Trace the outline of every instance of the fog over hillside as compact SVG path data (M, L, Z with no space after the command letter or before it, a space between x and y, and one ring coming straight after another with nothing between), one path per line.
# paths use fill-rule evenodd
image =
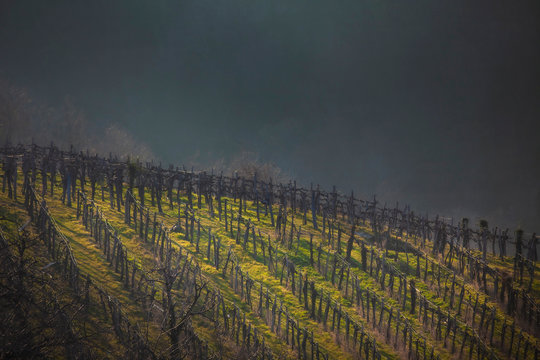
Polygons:
M54 142L66 147L75 142L94 151L128 153L177 165L231 171L245 155L253 162L266 165L307 186L312 182L371 198L374 194L389 206L409 204L416 212L488 220L490 226L523 227L527 233L540 230L540 19L538 1L343 1L292 1L253 2L249 1L146 1L58 1L51 4L40 1L6 1L0 7L0 76L3 80L0 140Z

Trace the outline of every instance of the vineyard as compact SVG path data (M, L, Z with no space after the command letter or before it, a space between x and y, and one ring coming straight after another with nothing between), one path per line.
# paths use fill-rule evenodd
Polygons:
M408 206L389 207L377 201L314 186L306 188L254 178L190 171L169 166L61 150L56 147L21 146L1 148L0 240L2 321L0 358L43 357L47 358L224 359L537 359L539 354L540 298L535 235L499 229L482 220L477 226L467 219L456 220L414 213Z

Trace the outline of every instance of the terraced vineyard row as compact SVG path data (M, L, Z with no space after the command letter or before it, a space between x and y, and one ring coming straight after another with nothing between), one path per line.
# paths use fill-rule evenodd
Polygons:
M313 341L313 333L308 334L306 330L299 327L298 322L293 319L281 303L277 318L277 324L275 324L275 311L278 303L275 296L271 296L267 289L264 300L262 297L262 291L258 302L259 306L255 309L255 304L252 300L252 290L256 285L249 275L243 272L240 266L233 266L239 262L232 257L231 258L229 253L231 267L230 280L235 292L240 296L240 301L244 302L247 309L251 310L252 316L257 314L265 321L270 318L268 313L271 306L273 309L272 331L278 334L285 332L285 338L289 344L288 336L292 337L290 343L293 350L300 347L304 353L313 352L324 358L328 357L328 353L324 347ZM153 245L155 256L161 257L164 252L166 253L175 247L190 255L190 265L200 269L197 258L193 256L191 250L171 238L163 224L156 221L150 227L148 222L139 222L140 238ZM209 258L217 270L222 270L224 276L227 274L227 266L221 269L219 267L219 251L215 251L211 258ZM126 212L127 216L119 215L131 223L136 227L136 213ZM261 306L263 301L266 303L266 314L263 313ZM283 326L281 324L281 318L282 314L287 319ZM80 196L84 199L83 206L87 206L87 201L83 195ZM235 269L234 282L232 276L232 269ZM297 336L293 337L296 329ZM139 211L140 215L144 212ZM292 328L289 332L289 326ZM221 247L218 245L217 250ZM257 329L253 330L257 333ZM310 343L310 347L306 346Z
M432 304L431 311L434 311L436 309L430 301L426 300L426 298L420 295L420 305L424 305L424 311L426 311L425 309L425 305L427 304L429 305ZM438 335L440 338L440 327L441 329L440 322L441 317L439 311L439 317L438 315L439 320L438 325L438 329L439 335ZM393 285L393 278L392 280L393 273L391 273L390 276L391 276L389 280L389 285ZM479 346L484 346L484 348L487 348L478 338L477 336L474 340L478 341L481 345ZM345 292L347 292L348 286L348 276L347 279L347 283L345 286ZM343 278L343 269L342 267L340 279L342 280ZM376 260L378 264L380 262L381 258L378 258ZM373 266L371 266L370 269L370 273L373 272ZM335 274L335 261L334 263L334 267L333 274ZM447 330L445 340L448 335L448 332L451 330ZM393 293L393 289L391 286L390 292ZM434 319L436 315L432 315L431 318ZM261 242L261 245L264 246L264 242ZM426 319L426 318L425 314L424 317L424 323ZM471 331L472 334L472 330L468 329L467 331ZM473 334L475 335L469 335L472 337L477 334ZM400 294L401 292L401 288L400 291L397 293ZM461 348L461 352L463 349L463 345ZM249 233L246 230L245 234ZM369 262L372 264L373 262L374 261ZM433 325L433 320L431 322ZM493 330L493 325L492 327L492 332ZM350 266L347 268L350 269ZM372 255L372 259L373 261L373 257ZM383 277L381 278L384 278L384 274ZM253 233L255 233L254 230ZM254 249L256 248L255 246ZM319 266L320 268L320 263Z
M225 249L224 245L211 236L203 247L203 241L214 231L198 227L196 244L194 254L199 253L197 247L207 248L207 262L221 271L224 275L229 274L231 285L235 291L239 293L244 300L249 305L259 314L262 310L260 306L264 303L266 312L272 312L271 318L268 322L272 330L279 334L284 333L284 340L289 344L289 337L295 333L300 334L307 334L306 328L298 332L299 321L294 319L287 307L287 303L279 299L266 284L259 282L242 269L241 263L232 251ZM139 234L148 241L158 241L161 236L151 236L155 228L160 228L162 223L155 220L151 226L147 221L136 220L141 215L147 220L153 217L135 201L128 199L125 203L128 209L135 209L135 212L128 210L123 214L119 214L125 221L133 224L137 229L137 221ZM359 347L364 349L367 354L376 353L376 348L372 348L372 341L364 341L363 331L359 336ZM259 301L255 303L252 298L257 297L251 294L264 286L264 291L258 291ZM304 336L302 348L314 339ZM193 230L189 238L195 244L195 236ZM291 338L290 343L293 348L298 346L298 336L295 345ZM314 344L321 352L324 347ZM282 315L285 319L282 326L281 319ZM166 232L157 231L165 236ZM270 314L264 317L270 319ZM155 219L157 214L153 214ZM313 332L309 333L313 336Z
M121 295L130 310L125 319L140 325L122 325L131 330L144 323L151 330L144 335L126 337L141 349L146 341L154 355L159 350L175 357L181 349L180 339L199 351L197 357L209 357L219 354L229 357L242 351L247 357L352 358L397 358L428 359L443 358L536 359L540 348L536 340L539 320L536 262L518 252L514 258L506 257L502 248L498 257L487 253L487 240L496 241L484 227L478 231L416 216L409 210L378 208L376 200L366 201L317 190L236 177L230 178L126 161L93 157L80 153L62 152L55 148L3 148L4 192L17 204L17 194L23 188L28 209L38 203L61 222L68 246L71 240L79 249L73 252L88 268L95 267L109 274L101 286ZM42 202L33 190L41 182ZM476 240L481 251L469 247ZM169 348L159 343L167 339Z
M99 317L99 322L109 321L117 341L122 344L124 353L127 357L136 358L152 358L156 357L146 337L142 335L140 328L131 321L135 314L130 312L129 317L125 312L122 302L99 285L93 277L82 269L78 262L69 240L65 237L58 224L51 215L44 201L39 199L32 187L28 184L25 189L25 200L24 205L40 239L52 262L42 268L47 269L51 267L61 273L67 284L73 292L74 301L80 305L84 312ZM77 347L69 351L70 356L80 356L85 357L98 355L83 354L76 355ZM63 315L67 322L68 329L73 325L67 315ZM79 334L75 334L75 329L71 329L71 338L76 339ZM3 235L4 245L8 242ZM77 344L69 344L71 348Z
M426 280L429 272L432 282L428 285L432 287L437 279L437 296L440 296L444 286L444 297L443 301L446 301L446 296L450 291L450 307L452 307L454 302L455 289L456 285L456 278L454 273L451 280L453 285L450 289L446 284L441 285L440 280L441 269L446 269L447 275L443 281L448 283L448 270L443 266L439 267L439 263L430 259L419 249L408 246L416 251L416 276L421 279L420 273L422 273L424 278L423 283L427 286ZM515 329L515 325L512 325L512 328L508 334L508 339L505 338L505 332L506 328L511 328L507 324L502 311L498 313L502 320L495 316L497 309L493 306L486 305L486 300L484 297L484 304L481 305L482 311L478 316L481 320L477 329L481 330L483 325L486 325L482 333L487 340L489 333L489 341L492 346L493 340L494 329L498 321L503 321L501 333L497 334L501 336L500 341L501 345L504 346L505 339L511 342ZM388 248L399 244L398 248L403 248L402 243L390 244L390 246L386 246L386 256L380 254L375 256L376 263L382 268L382 279L384 279L385 273L385 266L390 275L386 286L391 285L390 292L393 292L394 277L400 279L400 283L404 278L404 274L386 260L393 258L388 255ZM476 317L477 306L480 306L478 302L478 298L481 293L464 287L462 282L462 290L460 294L458 308L458 314L461 313L462 305L470 307L472 316L466 316L467 319L472 320L473 328ZM532 351L533 346L531 341L532 337L529 336L529 343L525 343L525 350L520 347L514 348L516 352L515 356L519 358L518 352L523 350L526 354L528 349ZM421 295L419 289L414 290L418 295L421 304L430 304L432 312L436 308L426 298ZM409 273L414 274L414 267L410 266L409 263L414 263L414 258L410 261L407 252L404 257L405 258ZM362 253L362 268L366 269L366 256ZM420 270L423 264L419 259L422 253L426 260L424 268ZM536 329L536 324L529 320L527 325L534 330ZM370 261L369 272L372 273L373 255L370 255ZM351 267L347 264L341 267L341 272L345 269L347 270ZM471 293L476 294L476 301L471 301ZM465 293L469 293L469 301L463 299ZM333 237L329 235L328 240L330 244L333 244ZM395 264L401 267L404 265L405 261ZM521 344L522 332L520 331L519 337L520 339L518 344ZM398 253L396 250L394 259L398 260ZM491 316L489 321L485 321L485 317ZM509 354L512 350L512 346L509 346ZM486 309L491 312L486 316ZM437 310L439 314L439 318L441 317L439 309ZM431 266L431 271L429 271L429 263ZM467 314L470 310L466 308ZM339 234L337 244L339 244ZM401 291L396 292L399 295ZM363 244L367 245L363 240ZM376 278L380 278L377 274ZM432 319L435 318L432 314ZM360 265L360 261L357 263Z
M261 245L264 250L264 242L262 242ZM249 232L245 232L244 234L245 234ZM271 248L271 243L270 246L269 248ZM255 250L255 252L256 254L256 250ZM256 246L255 248L254 249L256 249ZM262 253L264 254L264 252ZM234 235L233 236L234 238ZM237 236L237 238L238 238L238 237ZM197 243L198 243L198 242L197 241ZM255 242L255 244L256 244L256 243ZM263 256L264 256L265 255L263 255ZM301 280L300 279L300 281L301 281ZM440 326L439 325L439 327L440 327ZM440 330L439 329L439 331L440 331Z
M75 221L75 209L63 206L60 199L48 198L48 202L39 200L30 183L26 183L25 202L29 212L36 220L46 245L63 272L79 298L85 299L85 305L91 298L90 294L97 292L98 301L93 305L98 311L102 308L106 315L109 308L113 329L127 350L114 357L141 358L175 357L186 351L197 357L207 358L214 357L213 352L192 327L190 323L184 324L178 337L183 340L174 350L163 341L163 326L172 311L167 312L165 292L159 290L160 279L152 279L142 265L146 262L136 257L137 249L130 252L130 248L123 244L118 234L103 217L98 208L90 206L85 207L84 225L103 252L103 259L116 277L112 280L102 272L98 272L96 278L107 282L97 285L78 265L83 263L82 268L100 268L99 259L89 259L87 254L70 250L73 245L84 251L92 247L86 245L72 242L72 237L65 237L49 211L53 211L63 218L62 225L69 228L68 220ZM232 319L232 328L228 335L232 338L236 337L236 345L253 356L272 358L272 352L265 346L265 342L251 325L241 310L227 301L218 293L206 291L203 306L211 299L211 306L204 310L195 310L205 317L211 316L212 320L211 326L205 323L207 331L211 328L222 328L219 324L222 319ZM206 281L201 281L200 268L192 266L192 259L170 251L167 259L160 259L167 263L174 257L176 261L177 271L180 264L185 272L185 279L179 278L171 286L178 290L175 295L195 290L205 290ZM142 304L143 312L131 306L125 306L116 298L103 288L121 285L127 292L114 287L113 292L127 293L131 303ZM139 329L140 324L145 324L146 332L144 337ZM230 349L222 348L224 354L233 354ZM152 344L154 349L142 345L152 342L157 341ZM137 325L133 324L130 320L137 319ZM124 314L127 307L130 318ZM66 216L66 211L74 214ZM152 329L154 323L158 328Z

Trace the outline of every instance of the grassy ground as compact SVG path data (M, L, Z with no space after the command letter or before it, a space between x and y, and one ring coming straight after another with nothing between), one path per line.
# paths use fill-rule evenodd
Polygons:
M495 301L484 293L479 286L466 279L457 275L457 280L466 285L467 292L472 294L474 301L474 296L478 295L480 304L487 299L487 304L496 309L497 313L497 319L506 319L509 325L513 321L513 317L507 315L504 310L503 305ZM416 279L416 286L421 290L422 294L431 301L445 309L449 308L448 301L443 301L443 291L437 291L433 283L429 281L431 277L431 269L428 271L428 281L425 282L421 279ZM398 260L393 262L401 271L414 277L416 266L416 258L409 254L409 265L407 265L406 256L403 252L399 252ZM491 256L490 257L502 271L512 272L513 261L508 258L502 260L497 257ZM309 221L302 226L305 231L314 235L322 244L326 243L324 239L321 235L322 223L318 224L319 229L318 231L313 228L312 223ZM364 235L360 240L364 242L369 246L369 240L373 235L368 227L360 227L356 232ZM359 248L355 246L352 252L351 262L359 272L359 265L360 253ZM344 221L340 221L344 234L350 234L350 226ZM460 318L470 323L471 318L470 314L467 310ZM296 224L302 224L302 216L296 213L295 220ZM529 339L534 344L535 338L523 331L523 336ZM431 254L431 245L428 241L427 247L423 249L426 253ZM533 296L536 296L535 290L538 286L540 281L533 282ZM495 328L496 335L501 333L502 324ZM442 259L429 255L430 260L438 262ZM389 251L391 256L386 257L389 261L393 259L393 252ZM504 358L505 355L496 350L500 357ZM521 324L525 327L522 321L518 321L518 325ZM252 218L256 215L252 210ZM358 276L361 277L361 270ZM524 283L528 282L524 279Z
M485 298L486 303L497 310L497 319L506 319L510 324L512 317L506 315L500 304L491 301L476 284L469 284L466 279L460 278L458 275L458 280L462 283L466 284L467 292L478 296L481 304ZM426 298L445 309L448 309L448 302L442 299L442 292L435 289L432 282L425 282L420 279L417 282L417 286ZM399 253L398 260L394 262L403 272L414 275L416 262L414 257L409 256L409 266L405 260L405 254ZM294 254L295 263L302 264L306 264L308 255L307 250L307 239L301 240L300 251ZM257 221L254 209L252 204L248 204L248 213L244 211L243 216L248 216L256 224L261 227L268 227L270 220L262 216L261 221ZM324 244L324 240L321 236L320 230L316 232L310 222L304 225L304 229L315 235L315 239ZM498 266L502 266L505 271L511 271L512 262L505 258L503 261L498 260ZM356 259L360 259L359 250L355 247L352 256L352 263L358 267L359 263ZM359 278L362 278L362 282L366 281L366 286L370 286L379 287L368 278L362 276L361 272L358 272ZM470 323L471 317L468 310L463 312L462 319ZM502 324L495 328L495 335L500 334ZM361 229L366 236L370 236L368 227ZM301 216L296 215L296 224L302 224ZM349 229L345 222L342 222L345 235ZM524 331L523 335L534 343L534 337L527 335ZM431 260L439 261L441 259L430 257ZM496 350L501 358L505 356ZM536 281L533 288L539 285ZM430 252L429 247L424 251ZM319 224L319 230L323 226ZM410 320L414 320L414 315ZM430 276L432 271L429 271Z
M289 289L281 285L278 280L268 273L260 251L258 256L254 256L249 250L244 250L242 246L235 245L235 241L225 229L224 224L219 222L217 217L211 218L208 212L203 198L201 199L202 209L195 209L204 226L211 226L214 233L221 238L224 243L233 247L237 256L249 271L250 276L255 278L269 288L286 302L292 314L309 326L322 326L309 319L307 312L299 304L296 298ZM308 275L309 279L316 281L317 286L323 288L325 292L329 293L332 299L343 306L343 309L348 311L350 317L365 325L369 330L370 326L361 318L359 309L349 301L343 298L342 295L330 281L325 279L310 265L306 239L301 239L302 244L297 251L289 251L280 246L280 254L286 253L295 264L300 272ZM270 224L270 219L262 217L260 222L257 222L254 212L243 213L260 227L264 236L268 236L275 242L275 233ZM372 330L372 334L378 341L378 346L385 357L391 358L399 356L389 345L385 344L384 335ZM177 210L170 209L168 205L164 205L162 219L170 225L175 222ZM377 288L376 283L364 274L361 278L363 287ZM396 303L393 299L386 298L384 292L377 291L378 295L386 299L387 303ZM153 211L157 211L156 205L152 207L148 193L145 205L149 206ZM322 341L340 341L334 336L327 340L322 337ZM184 203L188 200L183 197L180 202ZM234 205L232 199L227 199L230 204ZM234 208L238 210L238 203ZM187 247L190 244L186 242Z
M301 325L306 326L314 335L314 339L326 348L334 358L353 358L336 343L334 336L314 321L309 318L309 314L299 305L297 300L290 290L280 284L279 280L269 274L265 265L241 251L241 247L236 246L235 240L231 238L220 229L214 234L221 237L223 244L233 247L242 266L248 272L250 277L260 282L273 293L277 295L289 309L289 313L301 321ZM202 267L203 272L207 275L226 297L232 300L246 313L250 313L251 309L234 292L227 280L223 278L221 271L216 270L209 259L203 255L204 251L196 253L195 245L188 242L180 235L172 233L171 237L175 243L191 251L197 258ZM123 214L111 208L107 192L104 201L100 197L96 197L95 201L102 206L103 211L113 224L123 223ZM267 335L271 344L275 343L276 348L282 347L282 343L273 336L263 321L255 316L251 320ZM171 226L174 222L171 212L166 212L161 217L166 226ZM212 225L213 229L218 229L214 223L206 218L202 225L207 226ZM150 205L150 197L146 203L153 210L158 210ZM384 351L385 355L392 359L391 353Z
M302 227L302 236L289 248L278 243L269 215L265 215L262 209L258 220L255 210L255 204L249 201L242 215L256 226L264 238L268 238L278 247L280 256L287 255L301 273L306 275L348 313L349 317L365 327L376 340L383 358L393 359L407 356L401 351L386 343L384 334L379 333L362 315L361 310L344 297L340 291L314 267L310 265L309 234L313 236L314 249L320 245L325 253L334 251L321 231L323 226L319 217L317 230L309 219L304 225L302 213L288 213L288 226L293 215L296 226ZM201 198L201 208L194 206L194 211L204 227L211 227L213 234L221 239L223 245L232 248L241 266L251 277L281 299L291 315L312 333L315 340L326 348L333 358L346 359L355 358L340 337L312 319L289 287L269 273L260 250L256 257L251 250L236 244L235 238L225 231L225 224L216 215L211 218L207 204ZM122 302L133 323L145 324L146 315L129 290L124 287L118 274L114 272L80 220L76 218L75 201L71 209L60 201L61 188L57 186L54 197L47 195L46 200L52 216L56 219L61 230L69 240L82 271L88 274ZM188 250L197 259L202 271L214 287L220 291L229 302L235 304L246 313L248 321L264 335L267 344L278 357L287 358L296 357L294 352L282 345L283 341L270 331L268 327L233 290L230 283L205 255L207 251L196 252L195 245L185 240L183 234L171 233L174 246L180 246ZM145 244L134 229L125 224L123 213L111 208L107 190L102 200L101 192L97 191L95 201L128 249L130 256L151 274L155 269L155 257L149 244ZM351 271L360 281L360 287L372 290L387 303L397 309L401 307L397 302L394 294L383 288L373 276L361 270L359 247L355 245L351 254ZM203 318L194 320L196 330L213 348L230 358L239 351L230 340L224 340L218 330ZM436 341L431 330L423 326L416 315L410 314L407 306L400 311L410 322L415 330L426 337L441 359L456 358L442 340ZM441 308L454 314L443 297L443 293L433 282L429 280L416 279L416 286L426 298ZM498 319L505 319L509 322L514 319L504 312L503 306L483 293L482 289L465 278L457 276L459 282L466 285L468 293L479 296L479 302L485 302L495 308ZM390 251L389 261L409 277L415 277L416 267L416 257L399 252L394 260L394 253ZM157 218L170 228L176 221L178 212L176 198L172 210L164 196L162 205L163 211ZM152 324L145 327L149 339L156 349L166 349L166 340L158 326ZM0 203L7 213L25 217L21 201L15 202L0 193ZM500 259L489 254L488 259L491 266L501 271L513 272L513 261L509 258ZM370 228L361 226L357 231L357 237L377 253L382 251L371 243L372 236ZM344 251L352 227L346 221L337 219L342 231L341 246ZM121 349L110 333L101 332L103 342L112 344L112 349ZM96 314L89 317L89 323L98 329L104 320ZM429 259L440 262L439 257L431 255L431 243L427 242L427 248L420 249L429 254ZM227 202L234 212L239 212L239 202L229 198ZM534 281L532 293L536 299L540 293L540 281ZM157 207L151 203L150 195L147 191L145 205L157 213ZM469 324L472 315L464 311L458 319ZM181 207L188 201L184 193L180 200ZM535 339L529 333L523 332L524 338ZM500 358L505 358L505 354L495 350ZM279 210L275 206L274 215ZM495 332L501 332L500 326ZM194 204L198 201L195 195Z

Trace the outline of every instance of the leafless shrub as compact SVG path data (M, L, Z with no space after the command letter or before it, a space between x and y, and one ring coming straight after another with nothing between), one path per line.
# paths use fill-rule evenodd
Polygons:
M285 183L290 180L290 176L274 163L261 161L258 154L254 153L255 152L244 151L233 157L229 162L221 161L215 164L214 168L228 175L237 173L240 176L252 179L256 174L258 180L268 182L271 180L275 183L282 182L280 183Z
M8 236L2 229L6 219L0 219L3 223L0 228L0 358L55 358L59 357L74 358L92 358L83 338L74 332L73 317L65 310L74 306L70 303L66 303L65 296L55 286L49 272L51 264L44 267L38 266L38 262L33 254L38 242L36 237L18 224L19 230L10 232L12 236Z
M95 131L91 130L84 112L77 108L70 96L65 97L62 105L56 108L35 103L25 89L15 86L0 77L0 144L14 143L47 145L52 142L62 149L68 149L73 145L75 149L86 150L102 154L112 153L123 158L132 157L147 161L155 157L147 145L135 139L131 133L117 124L111 124Z

